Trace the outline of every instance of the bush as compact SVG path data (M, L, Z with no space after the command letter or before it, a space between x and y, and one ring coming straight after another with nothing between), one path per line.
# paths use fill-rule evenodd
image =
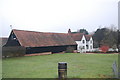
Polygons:
M109 47L110 46L104 45L103 45L99 48L103 51L102 52L106 53L108 51Z
M66 53L73 53L74 49L75 48L70 46L66 48Z

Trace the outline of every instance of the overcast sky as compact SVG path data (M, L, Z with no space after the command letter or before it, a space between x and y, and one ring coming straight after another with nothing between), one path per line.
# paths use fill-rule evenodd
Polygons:
M5 37L9 35L11 30L10 26L11 24L13 29L27 30L43 32L52 32L65 33L67 32L69 28L73 31L83 28L89 31L90 32L95 31L100 25L103 26L109 26L112 24L118 26L118 1L120 0L0 0L0 30L2 30L2 35L0 35L1 38L1 36Z

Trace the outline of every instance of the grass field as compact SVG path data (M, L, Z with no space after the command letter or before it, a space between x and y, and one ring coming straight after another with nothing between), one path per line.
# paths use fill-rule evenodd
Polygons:
M68 70L67 74L68 78L109 78L113 76L112 67L113 62L116 61L118 62L118 54L88 54L67 53L63 54L56 54L48 55L38 56L20 57L13 58L3 59L2 66L3 74L3 78L57 78L58 74L58 62L67 62L68 64Z

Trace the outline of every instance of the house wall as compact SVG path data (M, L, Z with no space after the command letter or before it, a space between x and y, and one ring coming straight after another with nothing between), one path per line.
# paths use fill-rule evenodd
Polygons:
M82 41L76 41L77 45L77 48L78 52L82 52L80 53L85 52L86 52L86 40L84 34L81 40ZM84 40L84 44L83 42Z
M70 45L68 46L57 46L43 47L27 47L26 50L26 54L38 53L47 52L58 53L59 52L66 51L67 47L71 46L72 47L76 50L77 49L77 45Z
M93 41L92 36L89 41L88 40L86 45L88 45L88 49L86 49L86 51L91 52L93 51Z
M90 47L90 51L93 51L93 40L91 36L90 42L91 40L92 42L90 43L91 49Z
M82 53L87 52L92 52L93 50L93 41L92 36L89 41L86 41L84 34L81 40L82 41L76 41L77 45L77 48L78 52ZM83 42L84 39L84 44ZM87 47L88 44L88 49ZM91 41L92 41L92 42L91 43ZM84 46L84 47L83 48L83 46Z

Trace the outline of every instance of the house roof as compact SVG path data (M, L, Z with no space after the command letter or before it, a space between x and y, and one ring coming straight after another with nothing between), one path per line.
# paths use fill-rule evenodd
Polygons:
M14 29L13 32L16 36L18 40L21 45L21 46L28 47L39 47L52 46L56 46L71 45L78 45L76 43L68 34L64 33L50 33L38 32L30 31L18 30Z
M80 41L82 38L84 34L82 33L72 33L70 34L72 38L76 41Z
M89 41L92 36L90 35L85 35L86 40Z
M70 36L76 41L81 41L81 40L84 34L86 40L89 41L92 36L90 35L86 35L83 33L72 33L68 35L72 35Z
M7 42L8 38L6 37L1 37L0 39L0 43L3 47Z

